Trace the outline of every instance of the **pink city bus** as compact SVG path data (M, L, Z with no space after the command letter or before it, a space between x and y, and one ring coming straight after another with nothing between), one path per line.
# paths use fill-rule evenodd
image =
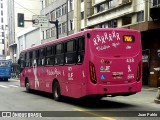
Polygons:
M141 39L140 32L133 30L128 29L108 28L98 28L94 29L90 29L55 40L21 51L20 56L19 63L21 67L20 82L21 87L26 87L26 91L35 90L48 92L53 94L54 99L58 101L61 100L62 96L66 96L74 98L81 98L86 96L99 99L105 96L119 96L117 95L125 96L134 94L141 91L142 85L142 60Z

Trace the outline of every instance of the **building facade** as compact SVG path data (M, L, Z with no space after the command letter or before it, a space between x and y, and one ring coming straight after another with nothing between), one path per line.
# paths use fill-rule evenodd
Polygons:
M18 33L17 34L17 58L19 58L19 55L21 51L32 47L35 46L40 45L41 43L41 34L40 36L41 31L40 28L36 27L33 27L31 26L22 31Z
M58 26L59 38L87 29L92 28L125 28L139 30L141 33L142 46L143 52L142 50L143 55L142 59L143 65L143 84L145 84L154 87L160 86L160 27L160 0L40 0L41 12L40 10L41 15L44 15L48 17L49 21L54 21L58 20L59 22ZM16 21L15 17L18 12L14 9L14 4L13 0L8 0L10 5L10 11L8 12L10 16L9 19L9 45L11 49L11 56L14 57L17 47L15 36L15 34L24 28L16 28ZM39 31L41 31L41 43L44 43L56 39L56 31L55 24L49 24L49 28L43 28ZM30 8L33 4L35 9L35 4L31 3L28 3ZM24 2L26 7L26 0L20 0ZM22 39L20 35L18 39ZM29 13L30 17L32 16L31 13Z
M7 0L8 18L8 41L10 52L10 60L11 58L13 63L17 62L18 57L17 56L17 37L16 37L19 32L31 26L32 26L32 22L24 22L24 27L18 27L18 20L17 16L18 18L18 13L24 14L24 20L32 20L32 15L39 15L40 13L40 1L38 0L20 0L22 1L16 0Z
M4 0L0 0L0 59L6 59L6 55L5 44L6 46L5 41L6 41L5 39L6 37L5 38L6 30L6 24L7 26L6 19L7 21L6 10L7 10L6 7L6 1Z
M59 21L58 26L59 39L61 37L63 37L74 33L74 21L73 17L74 5L74 0L41 0L41 7L42 5L41 15L44 15L48 17L49 21L54 21L58 20ZM56 29L55 24L51 24L50 22L49 27L50 28L43 28L41 29L42 33L42 43L44 43L48 41L53 40L57 38L56 35Z

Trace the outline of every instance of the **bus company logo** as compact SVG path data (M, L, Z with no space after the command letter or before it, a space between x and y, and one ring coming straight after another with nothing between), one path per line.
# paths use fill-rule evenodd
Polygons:
M100 68L100 72L110 72L110 66L101 66Z
M101 58L100 63L105 64L111 64L113 62L108 60L102 59Z

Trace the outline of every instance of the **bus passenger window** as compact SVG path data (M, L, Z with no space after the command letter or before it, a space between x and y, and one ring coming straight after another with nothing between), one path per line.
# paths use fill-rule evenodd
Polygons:
M83 63L84 56L85 50L85 42L84 37L80 37L79 39L78 37L78 49L77 62L79 64Z
M63 65L64 63L64 56L63 43L59 43L61 44L57 44L55 47L56 51L55 58L55 65Z
M75 43L76 40L74 39L72 40L71 40L65 43L65 64L75 64L76 63L76 59L74 58L76 58L76 54Z

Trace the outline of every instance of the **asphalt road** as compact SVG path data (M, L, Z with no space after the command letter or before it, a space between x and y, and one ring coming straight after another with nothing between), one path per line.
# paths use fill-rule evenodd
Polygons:
M156 112L160 110L160 104L158 104L154 103L154 99L156 95L157 91L157 89L153 88L143 87L142 92L139 93L131 96L124 97L118 96L120 97L104 98L97 103L86 102L86 103L80 101L80 100L68 98L64 98L63 102L58 102L53 100L52 95L47 93L34 91L33 93L27 93L24 88L19 87L19 80L11 79L8 82L0 81L0 116L4 116L0 119L22 120L29 120L27 119L36 120L62 120L60 119L66 120L70 119L71 120L86 120L90 119L95 120L147 120L159 120L160 112ZM12 118L8 118L11 114ZM145 115L151 117L144 117ZM142 115L139 118L138 115ZM33 116L37 116L39 118L37 118ZM31 118L26 118L29 117Z

